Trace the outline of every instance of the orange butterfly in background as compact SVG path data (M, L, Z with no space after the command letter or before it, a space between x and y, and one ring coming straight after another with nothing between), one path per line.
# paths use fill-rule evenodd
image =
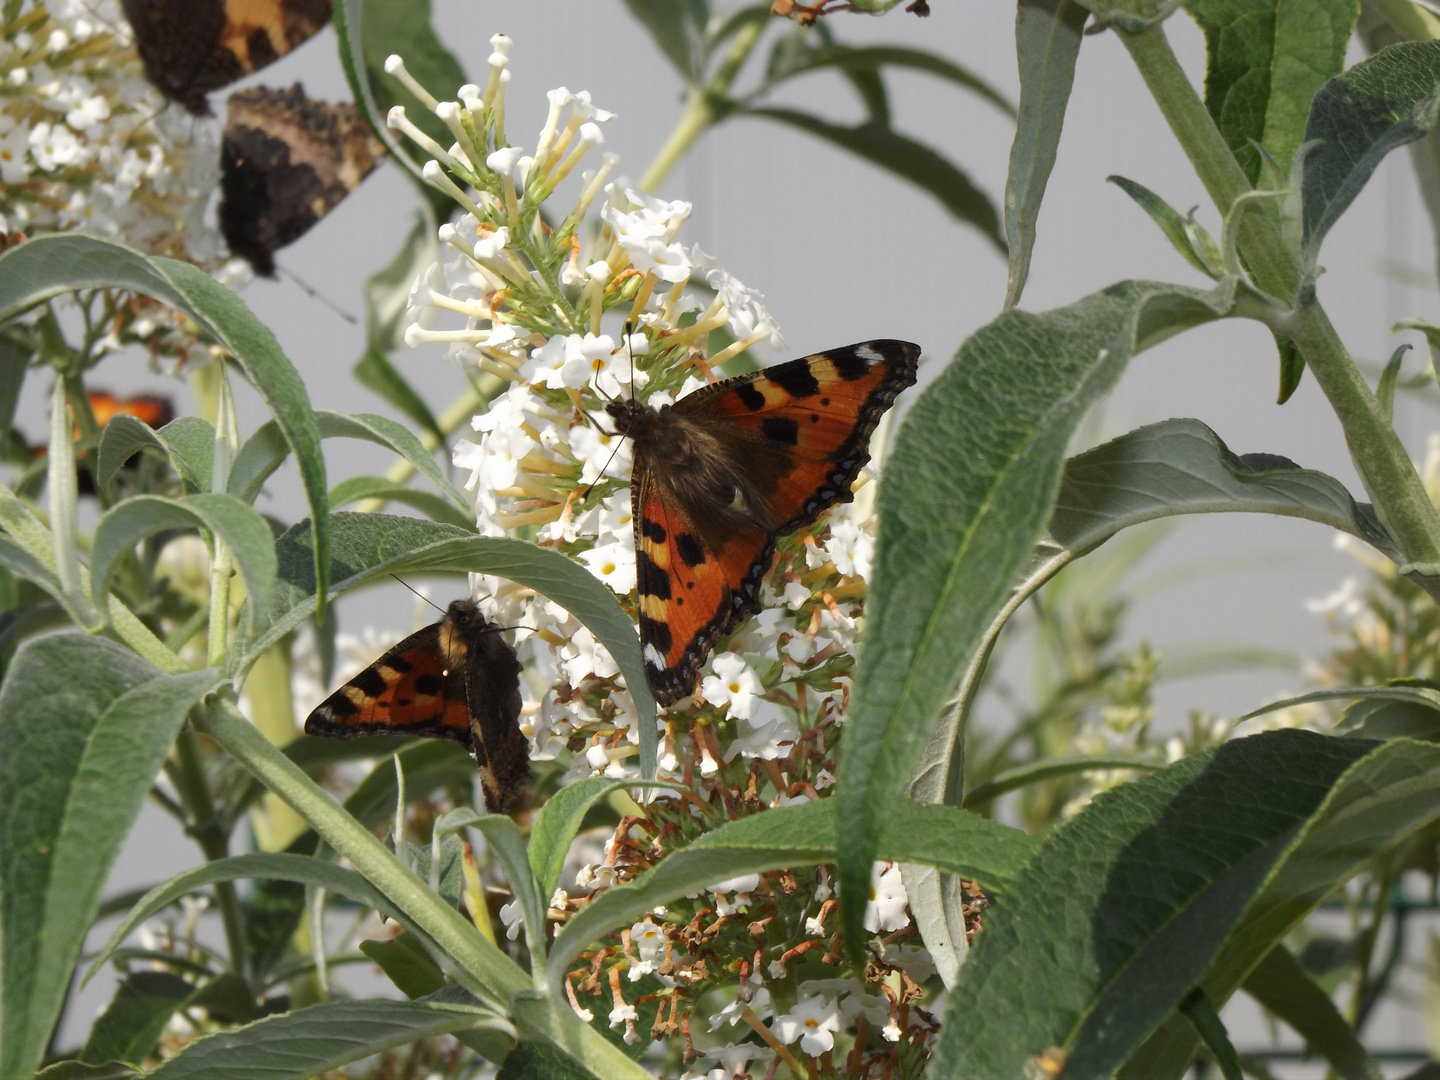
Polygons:
M828 351L709 385L657 410L633 400L610 402L606 407L618 434L634 440L632 492L642 649L648 684L662 707L693 693L697 676L715 642L760 606L760 582L771 563L777 538L813 523L826 508L852 498L851 486L869 458L868 441L878 422L900 392L915 383L919 346L898 340L874 340Z
M404 639L322 702L307 718L303 731L312 736L350 737L380 734L449 738L466 746L477 760L487 809L502 813L529 779L528 741L519 726L521 666L514 648L501 636L502 628L488 621L471 600L452 601L441 620Z

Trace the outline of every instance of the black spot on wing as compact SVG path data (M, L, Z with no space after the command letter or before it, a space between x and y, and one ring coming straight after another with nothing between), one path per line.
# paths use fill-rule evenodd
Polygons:
M385 662L388 667L401 674L407 673L413 669L413 665L404 659L403 655L398 654L388 658Z
M764 375L792 396L798 398L807 398L820 392L819 384L812 373L807 358L766 369Z
M668 600L671 595L670 577L643 551L638 551L636 555L637 563L637 582L639 595L654 596L662 600Z
M647 618L642 621L642 631L647 644L651 644L663 655L668 655L673 643L673 638L668 624L662 621L655 621Z
M707 562L707 557L703 547L694 535L687 533L679 533L675 539L675 549L688 567L695 567Z
M766 400L762 392L756 389L752 382L742 382L735 386L734 391L736 395L747 408L756 412L765 406Z
M443 687L443 682L441 678L432 674L425 674L416 678L414 685L418 695L432 697L440 693Z
M793 446L798 443L798 424L794 419L779 417L764 418L761 423L762 432L766 438L778 443Z
M339 721L356 714L360 711L360 707L351 700L343 693L336 693L315 710L315 715L324 720Z
M368 697L373 698L380 696L387 688L387 683L375 666L371 666L360 672L352 679L350 684L356 687Z
M668 535L666 530L659 522L652 519L641 519L641 530L644 537L654 543L659 544L665 543Z
M858 380L868 374L871 366L870 362L853 353L832 353L827 355L831 361L838 376L843 380L849 382Z

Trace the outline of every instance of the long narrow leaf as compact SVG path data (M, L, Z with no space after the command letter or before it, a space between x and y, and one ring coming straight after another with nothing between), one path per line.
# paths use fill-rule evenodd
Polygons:
M189 708L220 682L212 669L167 677L121 645L74 633L32 639L19 648L0 691L0 809L0 911L0 1076L29 1076L40 1064L108 872Z

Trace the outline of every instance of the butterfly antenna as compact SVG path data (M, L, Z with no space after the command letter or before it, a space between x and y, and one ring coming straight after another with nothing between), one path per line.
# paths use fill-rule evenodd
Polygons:
M277 269L285 276L291 280L312 298L320 302L349 323L353 325L358 325L358 319L291 271L285 267L277 265Z
M596 479L591 482L584 490L581 494L580 499L583 502L599 481L604 478L606 472L621 448L622 443L617 441L617 445L607 460ZM607 432L606 434L619 439L623 437Z
M435 608L443 614L446 614L445 610L396 575L392 573L391 577L418 597Z
M623 329L630 361L630 399L634 401L634 384L635 364L631 339L634 324L633 320L626 319Z

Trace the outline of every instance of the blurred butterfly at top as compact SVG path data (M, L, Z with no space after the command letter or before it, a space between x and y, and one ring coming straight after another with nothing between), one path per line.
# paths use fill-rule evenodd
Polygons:
M869 437L899 393L915 383L920 347L899 340L873 340L816 354L707 386L657 410L634 400L612 402L605 406L618 434L633 439L632 504L637 565L640 635L647 680L657 702L666 707L693 693L698 675L715 642L760 607L760 582L772 562L777 538L812 524L829 507L852 498L851 486L869 458Z
M488 621L472 600L450 602L443 618L404 639L322 702L308 717L303 730L310 736L352 737L381 734L448 738L467 746L478 763L486 805L491 812L503 812L529 780L528 740L519 727L521 666L514 648L502 637L503 628Z
M271 63L311 37L330 21L331 0L122 0L123 11L133 30L136 46L150 83L196 116L211 115L207 95Z
M220 227L231 253L246 259L260 276L275 276L274 251L295 241L353 190L384 157L384 148L353 105L310 99L298 83L285 91L255 86L229 95L222 138ZM166 96L199 117L211 115L208 95L269 64L316 34L331 18L331 0L123 0L148 80Z

